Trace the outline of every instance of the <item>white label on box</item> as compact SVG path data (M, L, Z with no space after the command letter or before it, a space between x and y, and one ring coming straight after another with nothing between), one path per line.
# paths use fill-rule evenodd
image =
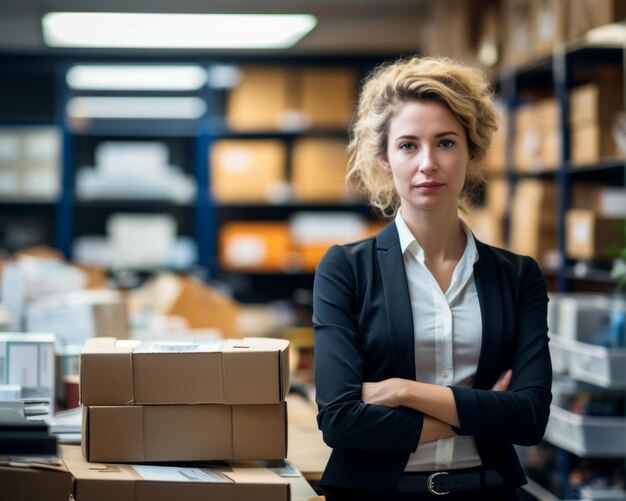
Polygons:
M233 481L219 471L212 471L202 470L198 468L186 467L170 467L160 466L138 465L133 465L133 468L146 480L180 482L226 483L232 483Z
M37 388L39 385L39 373L38 346L33 343L9 343L8 348L8 384L18 384L25 388Z
M134 353L154 353L177 352L215 352L220 351L223 344L222 341L207 342L201 343L190 341L155 341L143 343L139 348L135 349Z
M589 224L585 221L577 221L573 226L573 232L572 237L575 242L583 244L589 241L590 235L590 231Z
M227 244L226 257L230 263L237 266L253 266L261 264L265 259L267 252L267 246L262 238L252 235L243 235L232 238Z

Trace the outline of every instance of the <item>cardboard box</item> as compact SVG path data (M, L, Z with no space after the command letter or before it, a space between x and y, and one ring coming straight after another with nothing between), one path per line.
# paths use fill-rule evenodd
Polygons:
M553 170L560 164L560 138L557 102L550 97L522 107L516 111L515 119L514 165L517 171L525 172L532 171Z
M290 486L288 482L272 471L255 463L235 462L207 467L177 465L173 466L131 465L86 462L78 446L61 446L62 460L73 478L73 496L76 501L170 501L174 499L188 501L225 501L244 500L267 501L290 501ZM49 499L43 497L35 499Z
M301 88L300 93L300 109L306 124L313 128L343 128L347 127L353 115L356 101L357 76L354 70L347 68L303 68L300 73Z
M43 334L27 333L0 333L0 384L21 385L23 398L47 398L54 399L55 393L55 335L47 333Z
M514 252L524 255L530 255L541 263L546 254L557 248L557 226L556 189L553 182L534 180L522 180L517 183L512 206L510 237L510 247Z
M594 164L605 158L609 158L624 157L614 138L612 131L610 127L601 127L591 124L592 125L572 126L571 133L571 157L570 161L572 166L582 166Z
M620 249L626 245L624 228L626 224L625 220L599 217L589 210L570 209L566 215L566 253L568 257L575 259L611 259L615 257L612 251L616 246Z
M593 125L603 125L607 127L611 127L614 117L619 111L624 109L624 93L622 85L603 83L592 83L577 87L570 91L569 97L570 111L570 120L573 125L582 124Z
M219 256L221 265L226 269L235 270L282 271L293 269L298 266L292 247L290 231L288 225L282 222L257 222L239 221L223 224L220 229L219 238Z
M128 316L125 301L118 292L103 290L87 290L48 297L30 303L27 307L25 319L27 330L33 332L49 331L55 333L58 342L61 346L80 345L90 338L100 336L113 336L118 338L125 339L129 337Z
M226 118L229 127L237 131L290 129L292 125L290 116L297 107L297 77L293 71L285 67L250 67L240 68L242 76L240 83L230 91L227 102Z
M11 501L69 501L72 490L72 476L61 461L58 465L39 465L34 464L29 467L19 467L4 465L0 466L0 492L2 500Z
M88 461L129 462L185 461L283 459L287 456L287 409L285 402L278 404L238 405L186 405L116 406L83 407L82 447L83 455Z
M509 194L509 184L506 178L492 178L488 180L485 190L486 202L486 206L489 212L500 218L504 218L507 213L507 206L510 199Z
M569 0L568 25L568 38L573 39L580 37L589 31L590 29L610 23L623 21L626 16L626 3L622 0Z
M488 209L482 208L471 210L464 218L474 233L477 239L485 243L498 247L504 247L503 234L504 220L502 216Z
M217 328L222 336L228 338L241 338L238 325L239 306L236 301L223 292L191 277L187 277L170 274L161 274L151 282L147 295L152 297L153 304L151 306L158 313L168 316L175 316L183 318L191 329Z
M282 141L276 140L229 140L217 140L210 151L211 190L215 198L222 202L281 201L285 199L285 183L286 148Z
M497 173L504 173L506 170L506 144L508 121L506 110L501 106L496 107L497 117L497 124L498 128L492 136L492 141L484 161L485 168L490 172Z
M599 216L603 217L626 218L626 189L614 187L606 187L601 185L581 184L571 184L570 193L571 200L570 204L571 208L580 209L586 209L591 211Z
M265 404L282 402L289 388L289 361L288 342L280 339L262 338L247 338L239 340L227 340L210 343L190 343L159 341L122 341L111 338L94 338L87 341L81 353L80 373L81 379L81 402L85 405L176 404Z
M294 142L292 169L292 185L294 199L304 201L342 201L349 197L350 193L345 180L347 165L346 146L345 141L329 139L300 139Z

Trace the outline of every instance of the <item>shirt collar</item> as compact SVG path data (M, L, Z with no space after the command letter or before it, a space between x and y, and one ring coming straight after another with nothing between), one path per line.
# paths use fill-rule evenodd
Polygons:
M399 237L401 249L403 254L409 249L411 253L419 258L423 256L423 250L419 244L401 215L401 210L398 210L395 218L395 222ZM471 230L467 224L461 219L461 226L467 237L466 245L462 259L466 259L473 265L478 261L479 257L475 239Z

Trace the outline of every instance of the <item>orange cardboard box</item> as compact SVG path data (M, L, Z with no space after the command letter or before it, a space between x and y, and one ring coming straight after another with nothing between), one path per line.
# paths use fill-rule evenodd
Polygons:
M216 141L210 151L210 167L212 192L215 198L221 202L236 202L269 201L283 198L286 184L285 177L286 153L285 145L280 140L256 140L224 139Z
M356 101L357 77L355 72L348 68L315 68L311 67L301 70L300 77L301 84L300 97L300 107L305 123L312 128L343 128L348 126L353 114Z

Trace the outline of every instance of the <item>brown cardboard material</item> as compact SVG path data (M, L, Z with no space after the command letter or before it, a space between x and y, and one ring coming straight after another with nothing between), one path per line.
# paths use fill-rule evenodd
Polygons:
M616 113L624 108L623 86L616 84L607 84L591 83L574 88L570 93L569 99L570 107L570 121L574 124L591 124L608 126L610 127Z
M556 101L550 98L541 100L518 109L515 115L515 126L514 163L516 169L523 172L532 171L552 170L556 168L559 162L560 140L558 122L558 109Z
M39 466L23 467L0 466L0 499L8 501L33 501L37 500L54 501L66 501L70 498L72 477L62 462L59 466L43 465Z
M295 199L306 201L342 201L349 197L349 192L345 182L347 159L345 141L330 139L300 139L294 142L292 176L293 193Z
M191 277L182 277L167 273L162 273L151 283L151 290L155 299L157 313L164 315L169 315L183 318L191 329L215 328L219 330L223 337L230 338L241 338L238 326L239 304L224 292L199 281Z
M86 342L81 353L80 374L81 402L86 406L149 404L267 404L283 402L289 387L289 359L288 340L260 338L231 339L207 344L188 343L186 347L177 343L145 341L120 341L113 338L93 338Z
M573 126L571 130L571 163L574 167L594 164L605 158L614 158L623 156L614 138L612 131L610 127L602 127L592 124L587 124L579 126Z
M622 21L626 16L626 3L622 0L568 0L569 9L568 16L568 38L572 39L583 35L592 28L611 23Z
M300 98L300 107L306 124L312 128L345 127L349 124L353 114L356 101L357 76L353 70L348 68L312 68L303 68L300 74L301 87Z
M232 129L240 131L259 130L277 130L289 128L289 113L297 108L296 82L294 72L286 67L249 67L241 68L242 76L240 83L230 91L227 104L227 122Z
M572 209L566 213L566 253L568 257L575 259L610 259L614 257L610 252L611 245L621 248L625 245L623 228L626 221L621 219L599 217L590 210Z
M232 201L236 202L265 201L272 201L284 196L286 155L285 145L280 140L257 140L223 139L215 142L210 153L211 189L216 199L223 202Z
M283 459L287 456L287 410L284 402L279 404L255 405L186 405L114 406L84 407L82 452L87 461L127 462L189 461Z
M174 473L170 473L172 480L166 481L159 472L154 472L152 476L139 466L120 464L86 462L78 446L61 446L61 452L64 463L73 477L73 493L75 501L170 501L174 500L195 501L229 501L244 500L267 501L288 501L290 497L290 487L288 482L269 469L261 467L257 463L236 462L208 467L199 467L190 472L191 468L179 465ZM206 482L197 480L189 481L190 473L210 474L216 481ZM49 499L43 497L34 499Z

